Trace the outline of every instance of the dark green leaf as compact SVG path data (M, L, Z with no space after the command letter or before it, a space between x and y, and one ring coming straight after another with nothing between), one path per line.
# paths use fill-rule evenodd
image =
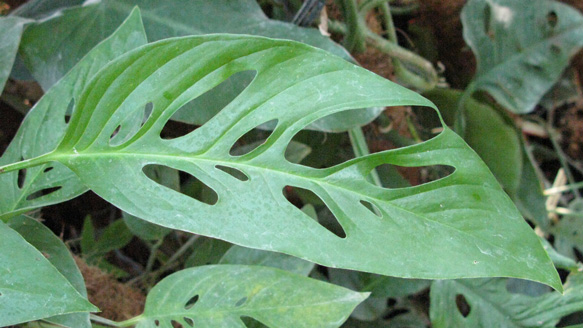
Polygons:
M42 253L37 250L16 232L0 220L0 248L3 252L0 252L0 326L8 326L20 323L70 313L95 311L99 310L86 300L56 268L48 261Z
M464 38L475 54L478 64L476 76L470 86L470 91L483 90L487 91L504 107L515 113L526 113L531 112L544 95L559 78L570 59L583 45L583 17L577 10L556 1L544 0L517 1L512 0L470 0L462 11L462 22L464 26Z
M12 68L18 49L24 24L30 21L19 17L0 17L0 94L1 94Z
M507 291L507 279L476 279L435 281L431 288L431 307L430 311L432 323L434 328L447 327L553 327L564 316L574 312L583 310L583 276L579 273L570 276L565 288L564 296L557 292L552 292L536 297L519 294L513 294ZM463 306L462 295L468 307ZM464 313L459 312L461 308Z
M86 298L87 294L84 279L69 250L57 236L45 226L41 223L28 216L21 215L8 220L8 226L16 231L29 243L42 253L55 268L67 279L80 295ZM74 328L91 327L88 313L72 313L53 317L44 319L44 320L67 327Z

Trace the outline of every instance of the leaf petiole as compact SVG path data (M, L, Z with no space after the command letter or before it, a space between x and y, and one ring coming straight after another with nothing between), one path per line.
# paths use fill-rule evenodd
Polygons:
M33 158L24 160L6 165L0 166L0 174L9 172L28 168L41 165L51 161L52 153L47 153Z

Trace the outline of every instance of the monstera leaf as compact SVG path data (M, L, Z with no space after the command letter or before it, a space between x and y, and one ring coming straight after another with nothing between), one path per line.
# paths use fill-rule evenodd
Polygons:
M94 48L87 56L56 85L33 107L23 122L14 139L0 159L0 166L9 163L23 159L28 159L41 155L54 149L64 135L67 125L65 115L68 109L78 97L86 85L99 69L118 56L147 42L139 13L136 9L113 35ZM64 166L57 163L53 165L36 167L8 174L0 175L0 184L2 188L2 197L0 197L0 220L41 207L61 202L76 197L87 190L72 172ZM61 189L43 197L39 197L41 192L57 187Z
M131 321L137 328L154 327L172 328L176 322L184 327L246 327L243 323L245 319L251 318L270 327L339 327L348 317L356 305L367 297L367 293L354 292L344 288L277 269L257 266L229 265L217 265L186 269L165 278L150 291L147 298L144 313Z
M470 0L464 8L461 16L464 27L464 38L473 51L477 59L478 66L475 79L470 86L470 91L483 90L487 91L503 106L515 113L529 113L545 94L560 77L564 69L569 63L570 58L583 46L583 16L573 8L555 1L543 0L520 1L512 0Z
M17 53L18 47L24 24L29 20L17 17L0 17L0 93L1 93L7 80Z
M507 290L507 279L476 279L441 281L433 282L431 290L431 307L430 312L432 324L435 328L448 327L554 327L563 316L583 310L583 276L578 273L570 276L565 286L564 296L557 292L546 293L536 297L523 294L511 293ZM465 303L460 301L463 296L466 306L458 306Z
M417 94L321 50L300 43L247 36L212 35L163 40L132 51L111 63L93 79L77 102L65 136L57 149L40 157L1 167L5 171L56 161L74 171L82 182L99 195L128 213L160 225L221 239L247 247L282 252L325 265L395 276L417 278L444 278L500 276L519 277L542 282L561 290L559 278L540 242L478 156L452 131L444 126L443 132L427 142L357 158L327 169L318 169L290 163L283 154L294 135L309 124L334 113L356 108L408 105L433 107L431 103ZM186 135L172 139L161 139L160 133L171 116L184 105L236 73L254 71L256 77L242 93L204 125ZM455 168L455 172L440 180L410 188L386 189L370 183L366 178L372 169L383 164L406 166L446 165ZM148 178L143 169L153 165L168 166L198 179L217 194L212 200L201 201L165 187ZM288 186L310 190L323 200L341 227L336 233L310 218L286 199L283 192ZM264 144L243 155L231 155L230 150L244 134L265 122L275 127Z

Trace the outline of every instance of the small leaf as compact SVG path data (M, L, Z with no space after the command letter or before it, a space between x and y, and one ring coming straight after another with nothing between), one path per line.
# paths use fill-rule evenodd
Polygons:
M354 108L406 105L433 106L430 102L415 93L320 50L294 42L246 36L211 35L163 40L143 47L123 56L100 72L77 103L65 137L57 150L35 161L57 161L74 171L84 183L99 195L128 213L160 225L221 239L247 247L281 252L325 265L407 278L450 278L503 276L524 278L545 283L560 289L559 277L539 241L481 160L456 134L445 126L441 134L423 143L357 158L327 169L315 169L285 161L284 152L293 136L312 122L331 114ZM180 138L163 140L159 132L176 110L236 72L256 69L256 78L235 100L203 126ZM441 180L408 188L388 189L371 184L366 177L372 169L383 164L406 166L448 165L456 171ZM142 167L155 164L168 166L187 173L210 187L219 197L210 205L162 186L146 176ZM282 193L285 186L308 189L324 201L346 234L345 238L335 235L288 202ZM233 156L228 152L240 137L260 123L277 120L277 126L264 144L243 156ZM110 145L111 134L122 124L133 131L136 125L141 126L133 137L117 147ZM124 120L151 102L154 110L147 122ZM217 165L237 169L250 179L242 181L224 172ZM375 206L381 216L370 211L363 200Z
M26 19L12 16L13 17L0 17L0 95L9 76L17 53L24 24L30 21Z
M366 298L367 294L354 292L337 286L272 268L253 266L231 265L215 265L182 270L163 279L148 294L144 312L140 317L137 328L157 326L163 328L172 327L172 320L186 327L244 327L241 317L250 317L270 327L339 327L347 318L356 305Z
M84 298L71 284L44 256L17 233L0 220L0 248L3 252L0 252L0 326L8 326L68 313L99 311Z
M84 279L71 254L66 245L51 231L41 223L28 216L21 215L8 220L8 226L16 231L29 243L42 253L55 268L67 279L80 295L86 298L87 294ZM44 320L67 327L74 328L91 327L88 313L72 313L54 317L46 318Z
M563 295L557 292L549 292L537 297L520 294L514 294L507 291L507 279L476 279L435 281L431 288L430 312L432 324L434 328L449 327L554 327L562 317L575 312L583 310L583 281L581 272L570 276L565 286L565 291ZM462 307L459 301L461 294L468 307Z
M484 90L488 92L503 106L513 112L522 114L531 112L544 95L560 77L570 59L583 45L583 17L577 10L556 1L544 0L516 1L510 0L471 0L465 5L461 16L464 27L464 38L473 51L477 59L478 67L474 80L470 85L471 91Z
M67 126L66 117L67 110L74 103L89 80L101 68L114 58L129 50L146 43L145 33L142 26L139 11L136 10L116 32L109 38L105 40L82 59L79 64L40 100L29 112L13 140L0 159L0 165L24 159L30 159L52 150L56 147L63 136ZM41 207L65 201L79 195L87 190L73 173L64 166L56 162L51 165L44 165L26 170L22 186L18 186L18 173L14 172L0 175L0 185L2 185L2 197L0 197L0 220ZM55 187L62 187L51 193L43 194ZM30 196L39 196L32 200Z

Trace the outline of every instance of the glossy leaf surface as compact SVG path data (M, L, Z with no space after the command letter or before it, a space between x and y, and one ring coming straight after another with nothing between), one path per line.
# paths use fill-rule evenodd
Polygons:
M57 161L73 170L86 185L102 197L128 213L160 225L226 240L243 246L286 253L324 265L410 278L445 278L503 276L528 278L560 288L558 276L540 243L479 157L454 133L445 127L441 134L424 143L358 158L327 169L315 169L288 162L283 155L292 137L308 124L330 114L353 108L406 105L433 106L430 102L410 91L325 52L299 43L244 36L214 35L166 40L148 45L121 57L101 72L87 88L77 105L66 134L58 149L36 161ZM257 75L247 89L209 122L187 135L170 140L160 139L160 131L176 110L236 72L256 69ZM409 188L385 189L369 183L366 177L373 168L386 163L404 166L449 165L457 170L439 181ZM147 177L143 172L144 166L163 165L186 172L211 187L218 196L216 203L207 204L162 186ZM346 237L339 237L307 216L285 199L282 191L287 185L311 190L325 202L341 225ZM229 151L238 138L261 123L277 120L276 128L264 144L242 156L231 156ZM241 179L220 170L217 165L239 171L248 179ZM143 125L141 113L149 102L153 104L151 115ZM366 204L376 207L377 212L369 210Z
M254 266L228 265L215 265L182 270L165 278L149 292L146 302L145 309L137 328L151 327L172 328L172 321L179 323L186 327L246 327L240 317L250 317L270 327L339 327L347 318L356 305L366 298L368 294L354 292L347 289L273 268Z
M70 313L80 312L99 311L88 302L54 266L47 260L43 254L36 249L15 231L0 221L0 258L0 308L2 312L0 319L0 326L8 326L24 322Z
M562 317L583 309L583 280L580 273L570 276L566 285L564 295L557 292L551 292L535 297L522 294L510 293L507 289L507 279L479 279L436 281L432 284L431 293L431 306L430 313L433 327L439 328L444 327L554 327ZM469 308L464 310L465 317L460 311L456 302L462 294Z
M64 134L67 126L65 115L69 107L76 100L87 83L100 68L119 55L146 42L145 35L138 10L134 11L123 26L113 35L95 48L65 77L47 93L43 97L28 114L10 145L0 159L0 165L24 159L29 159L55 149ZM0 184L2 188L2 197L0 197L0 220L41 207L61 202L76 197L87 190L70 170L57 162L50 165L45 165L32 168L20 172L13 172L0 175Z
M470 0L462 11L462 22L464 26L464 38L475 54L478 64L476 76L470 87L471 91L484 90L490 93L501 105L515 113L527 113L532 111L537 103L560 77L570 59L583 45L583 17L577 10L556 1L540 0L523 1L507 0Z

